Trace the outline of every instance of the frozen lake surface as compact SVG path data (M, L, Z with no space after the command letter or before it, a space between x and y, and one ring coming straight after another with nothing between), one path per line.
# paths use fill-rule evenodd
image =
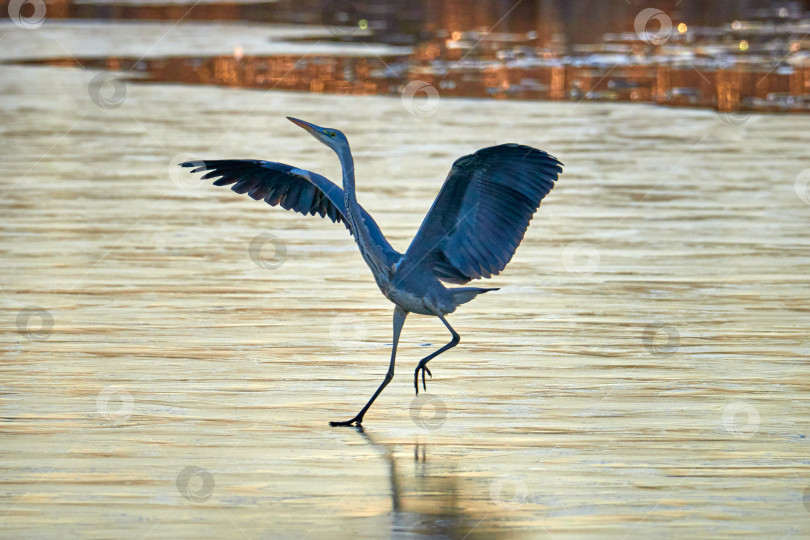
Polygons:
M127 83L120 107L101 108L87 94L94 72L72 69L2 66L0 72L2 287L0 529L6 537L380 538L711 537L801 538L810 535L808 310L810 257L807 116L752 115L730 120L711 111L628 105L440 99L432 116L412 115L399 99ZM184 174L173 165L185 159L209 157L262 158L298 165L338 179L337 157L284 118L289 115L345 131L355 152L359 198L400 252L406 248L455 158L488 145L515 141L548 150L567 165L560 181L541 207L508 270L485 284L503 288L462 307L449 319L462 336L461 345L431 363L430 399L414 402L412 376L417 360L449 339L439 320L410 316L399 347L397 376L366 417L365 433L326 425L353 416L379 384L388 365L392 311L342 226L281 211Z

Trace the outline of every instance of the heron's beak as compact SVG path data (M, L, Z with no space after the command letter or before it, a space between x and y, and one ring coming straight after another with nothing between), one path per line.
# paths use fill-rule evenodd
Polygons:
M305 121L290 117L286 117L293 123L304 129L308 132L313 135L317 135L319 132L319 127Z

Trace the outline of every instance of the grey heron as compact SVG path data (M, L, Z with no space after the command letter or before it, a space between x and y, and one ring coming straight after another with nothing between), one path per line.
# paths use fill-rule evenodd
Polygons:
M392 350L388 370L381 384L360 412L348 421L329 422L333 426L360 426L369 408L393 378L397 346L406 316L411 313L438 317L453 337L449 343L421 359L414 373L414 384L417 395L420 372L424 391L426 387L425 375L432 376L427 363L458 344L461 338L445 317L477 296L498 288L460 287L448 288L442 282L462 285L474 279L488 278L501 272L513 256L543 198L549 193L562 170L562 163L548 153L525 145L505 144L484 148L456 160L438 195L406 252L402 255L391 246L372 217L356 200L353 158L347 138L341 131L287 117L336 153L342 166L342 188L321 175L285 164L260 160L200 160L181 163L181 167L191 167L193 173L206 172L202 179L218 178L213 185L230 187L233 191L305 215L319 215L344 224L354 239L382 294L394 304Z

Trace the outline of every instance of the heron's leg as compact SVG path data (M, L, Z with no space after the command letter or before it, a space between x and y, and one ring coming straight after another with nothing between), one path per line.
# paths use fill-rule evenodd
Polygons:
M460 341L460 336L450 325L443 315L439 313L437 315L452 334L452 338L450 342L441 348L422 359L419 363L415 371L414 382L416 393L418 396L418 380L419 372L422 372L423 389L426 390L425 373L426 373L432 377L432 375L427 367L427 363L435 357L456 346Z
M346 421L334 421L330 422L330 426L350 426L353 424L360 426L365 414L376 399L391 380L393 379L396 353L398 343L400 335L407 313L403 308L396 306L393 319L393 340L390 364L388 370L382 383L368 402L356 416L350 420Z

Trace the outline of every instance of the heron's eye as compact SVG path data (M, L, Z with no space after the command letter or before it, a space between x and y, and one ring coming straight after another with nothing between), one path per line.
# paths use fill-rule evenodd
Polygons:
M336 135L337 134L333 131L330 131L329 134L330 138L334 138Z

